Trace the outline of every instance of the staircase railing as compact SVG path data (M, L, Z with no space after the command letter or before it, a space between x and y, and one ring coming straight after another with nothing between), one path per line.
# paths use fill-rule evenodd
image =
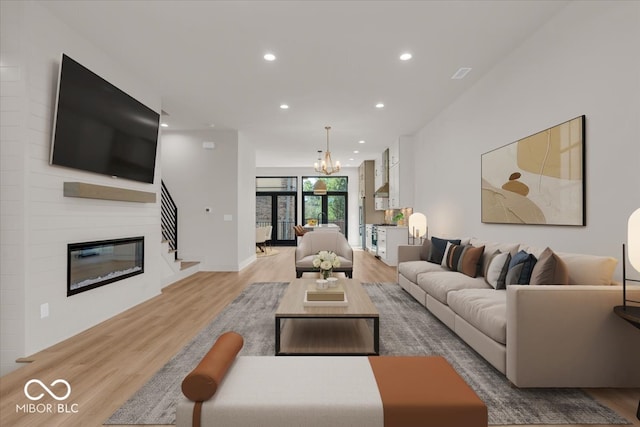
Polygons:
M161 216L162 236L168 243L170 249L174 251L174 255L176 260L178 259L178 209L165 184L163 180L161 183Z

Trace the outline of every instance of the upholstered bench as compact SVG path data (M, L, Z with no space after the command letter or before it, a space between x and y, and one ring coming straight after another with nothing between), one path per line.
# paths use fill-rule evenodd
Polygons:
M183 381L183 391L186 397L178 403L176 414L176 427L232 427L245 426L284 427L288 426L321 427L363 426L372 427L487 427L487 407L443 357L299 357L251 356L235 357L242 345L242 337L232 332L221 336L201 362Z

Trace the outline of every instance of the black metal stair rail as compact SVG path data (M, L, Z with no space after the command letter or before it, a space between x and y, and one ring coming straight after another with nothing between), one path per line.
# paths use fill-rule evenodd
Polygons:
M163 239L167 241L171 250L174 251L174 255L176 260L178 259L178 209L165 184L164 181L161 181L161 222Z

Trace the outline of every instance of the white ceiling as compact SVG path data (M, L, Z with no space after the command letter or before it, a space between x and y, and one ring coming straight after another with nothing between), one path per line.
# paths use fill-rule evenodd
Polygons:
M331 125L330 141L333 157L345 165L355 166L379 153L399 136L416 132L566 5L567 1L240 1L47 1L41 2L56 15L98 47L157 89L171 130L208 129L212 122L216 129L236 129L257 148L257 166L307 166L317 158L317 151L326 145L325 125ZM450 77L461 67L473 67L466 79L453 81ZM413 59L403 63L398 56L405 51L413 53ZM262 56L269 51L278 56L275 62L266 62ZM386 104L382 110L374 108L377 101ZM283 102L291 106L287 111L278 108Z

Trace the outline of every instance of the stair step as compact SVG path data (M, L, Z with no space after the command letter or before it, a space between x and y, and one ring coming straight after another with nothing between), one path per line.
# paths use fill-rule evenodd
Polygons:
M181 261L181 265L180 269L183 270L199 264L201 262L195 261Z

